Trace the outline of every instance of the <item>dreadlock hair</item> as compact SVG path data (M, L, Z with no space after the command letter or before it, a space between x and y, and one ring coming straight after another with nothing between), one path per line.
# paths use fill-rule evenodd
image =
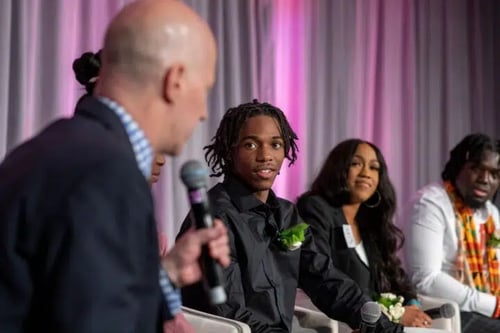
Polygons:
M471 161L474 162L481 161L483 154L487 151L489 151L500 154L500 142L484 134L478 133L474 134L471 134L467 136L450 151L450 156L441 174L442 181L449 181L455 186L455 181L458 175L466 163Z
M252 102L240 105L227 110L222 119L215 135L211 140L211 144L204 147L205 153L205 158L212 171L211 176L216 177L227 174L230 170L231 166L231 157L232 149L237 143L241 129L245 122L250 118L261 115L270 116L278 121L280 132L284 142L284 147L285 157L290 161L289 166L296 162L298 149L296 142L298 138L296 134L291 127L283 112L278 108L268 103L261 103L255 98Z

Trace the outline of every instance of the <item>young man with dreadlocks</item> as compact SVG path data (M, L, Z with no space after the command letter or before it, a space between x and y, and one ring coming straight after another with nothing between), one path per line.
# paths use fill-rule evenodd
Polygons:
M483 134L473 134L465 137L450 153L450 157L442 173L442 182L429 185L420 190L408 210L405 253L409 273L419 293L435 296L455 301L461 309L462 332L467 333L471 332L494 333L500 332L500 289L499 283L500 223L498 210L491 202L498 190L500 175L499 155L500 151L499 142Z
M254 102L229 109L225 114L211 144L205 147L207 161L215 176L224 175L224 180L208 191L214 215L222 220L227 226L230 239L231 263L224 271L226 292L228 297L226 303L215 307L209 307L201 295L200 286L183 288L184 305L248 323L253 332L291 332L296 291L299 286L309 295L317 307L329 316L347 323L352 327L358 327L360 323L360 307L369 300L355 283L333 267L330 259L317 251L308 232L302 247L295 250L283 246L279 233L302 222L294 205L290 202L276 196L271 188L285 158L292 164L297 158L297 137L281 110L267 103ZM386 333L397 327L382 318L381 326L387 327ZM181 229L181 234L190 227L190 222L186 220ZM297 333L301 329L295 326L293 331Z

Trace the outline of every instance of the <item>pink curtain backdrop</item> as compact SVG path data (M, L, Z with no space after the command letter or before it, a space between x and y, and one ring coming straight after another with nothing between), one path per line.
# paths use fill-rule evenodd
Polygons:
M413 6L409 1L391 0L393 1L379 1L357 2L357 13L354 51L355 55L351 70L353 74L351 93L353 124L354 130L352 135L375 143L382 151L388 164L392 181L396 184L398 193L406 193L402 201L406 201L409 191L415 190L415 182L410 174L415 164L414 157L410 152L414 151L414 139L413 124L415 124L415 95L416 88L414 48L415 25L412 18Z
M256 98L276 104L284 111L299 137L299 155L296 164L290 168L284 165L274 188L279 195L293 201L309 186L330 150L343 139L357 137L371 141L380 147L388 162L390 177L395 185L400 208L420 186L438 179L449 150L466 134L479 131L498 137L500 127L500 2L493 0L254 0L239 1L218 0L184 0L208 22L218 40L219 52L216 84L209 98L210 118L199 126L180 156L168 159L159 183L154 188L158 218L171 244L189 208L184 188L177 175L181 166L188 159L204 160L202 147L211 139L226 109ZM0 0L0 157L58 117L71 115L77 100L84 92L74 79L71 64L84 51L100 49L105 28L112 16L130 0Z
M304 74L305 68L304 64L305 42L305 27L304 20L305 2L297 0L276 0L274 6L272 32L274 42L274 56L273 60L274 74L274 95L272 102L284 112L289 122L299 138L298 144L299 152L299 158L289 169L287 160L285 160L280 174L275 183L274 189L277 195L288 198L292 201L301 194L305 186L305 179L303 175L306 160L300 155L304 147L302 143L308 133L305 118L306 107L305 80Z
M331 123L332 131L344 126L350 129L348 137L357 137L373 142L379 146L385 155L391 171L391 177L398 187L399 192L407 193L416 187L411 175L414 157L410 155L403 159L404 151L413 151L414 147L415 99L416 80L414 70L414 46L415 27L412 17L414 9L411 2L398 0L386 1L372 0L374 1L354 1L356 15L353 25L353 60L347 63L350 84L348 88L349 98L343 111L348 115L345 123ZM312 177L304 176L314 172L308 159L308 149L317 149L323 151L323 159L336 142L324 141L325 147L314 147L303 143L308 140L307 114L314 114L316 110L308 108L310 99L317 98L314 94L307 91L308 82L306 72L314 65L311 61L311 53L316 51L306 48L306 41L309 21L314 19L314 3L298 0L277 0L274 4L273 19L274 57L274 103L283 109L300 139L299 144L300 152L298 162L290 168L283 167L275 185L275 191L280 195L293 200L307 188ZM319 129L310 127L311 132ZM394 140L395 136L401 140Z

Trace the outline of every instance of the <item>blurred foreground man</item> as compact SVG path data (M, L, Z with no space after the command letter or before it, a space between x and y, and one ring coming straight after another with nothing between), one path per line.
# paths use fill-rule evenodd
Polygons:
M0 332L150 332L161 331L167 295L162 287L169 284L180 286L198 281L202 276L197 261L202 245L208 242L212 255L224 265L229 263L226 230L220 222L211 230L189 232L161 262L166 271L160 267L153 203L148 184L154 154L178 155L196 125L207 116L206 103L207 94L214 82L216 47L213 36L205 22L181 2L164 0L134 2L123 9L112 21L107 30L102 53L102 65L94 97L82 98L73 117L56 121L32 139L15 148L0 165Z

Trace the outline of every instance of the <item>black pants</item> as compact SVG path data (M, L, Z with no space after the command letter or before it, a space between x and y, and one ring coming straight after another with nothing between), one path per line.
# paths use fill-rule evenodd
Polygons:
M460 312L461 318L462 333L500 333L500 320L484 316L483 315L471 312Z

